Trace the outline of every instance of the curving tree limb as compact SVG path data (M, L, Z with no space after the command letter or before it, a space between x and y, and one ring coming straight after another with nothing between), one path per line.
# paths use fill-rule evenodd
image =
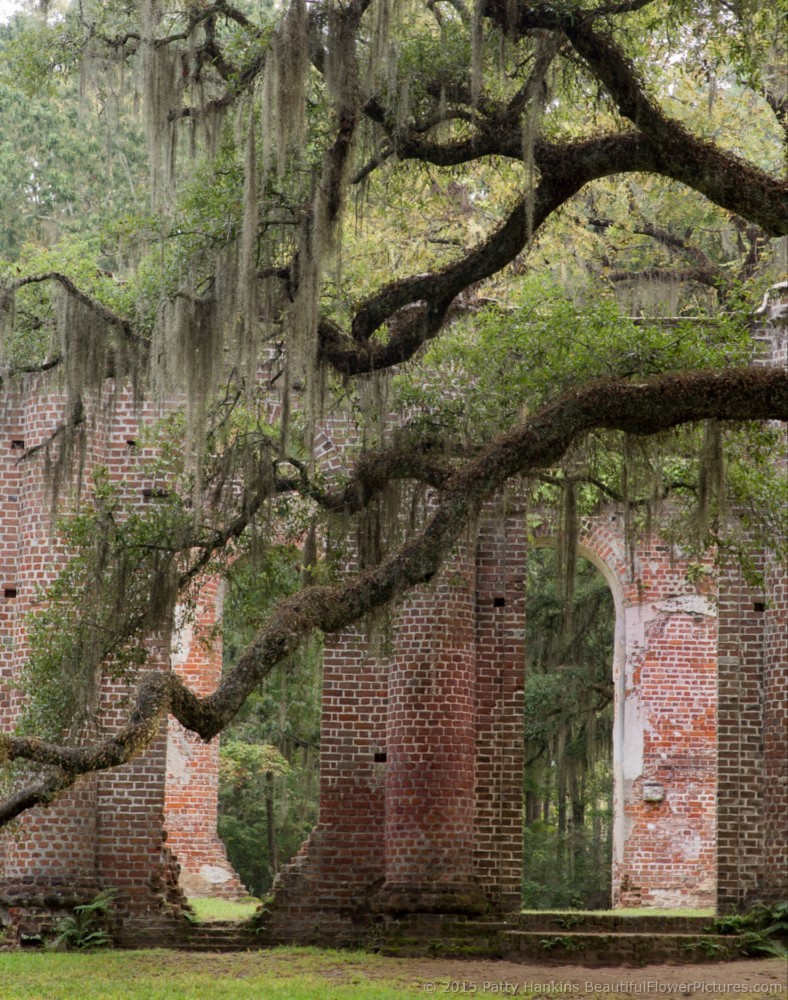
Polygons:
M435 575L455 539L488 499L512 477L547 467L559 460L576 438L596 428L626 430L629 434L648 435L702 419L741 420L788 419L788 374L783 368L766 367L672 374L645 381L608 380L566 394L514 429L499 436L476 457L464 463L444 481L431 516L422 531L378 565L339 585L310 587L280 602L270 621L211 695L198 698L176 674L151 670L140 683L131 716L121 731L109 738L78 747L64 746L29 738L0 735L0 760L24 760L56 769L50 774L0 804L0 825L74 784L80 775L120 766L147 749L157 734L162 717L169 711L180 723L207 741L216 736L236 714L250 693L274 666L292 654L316 628L329 633L346 627Z

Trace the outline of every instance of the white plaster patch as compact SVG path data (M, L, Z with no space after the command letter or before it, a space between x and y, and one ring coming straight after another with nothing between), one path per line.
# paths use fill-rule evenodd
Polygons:
M224 883L231 880L231 874L227 869L214 865L202 865L200 868L200 874L205 880L214 885Z
M698 594L687 594L677 596L655 604L655 610L672 614L677 613L695 614L707 617L716 617L716 610L705 596Z
M188 744L184 739L182 734L177 733L175 734L171 733L168 741L167 748L166 769L168 778L181 779L185 778L189 757L189 749Z
M680 848L686 860L696 860L700 857L702 845L702 841L700 835L696 833L693 833L688 836L684 836L679 843Z
M181 606L176 606L174 617L176 623L180 621L184 623L175 629L171 639L171 648L170 661L172 667L182 666L187 664L194 636L194 630L192 621L183 622L184 614Z

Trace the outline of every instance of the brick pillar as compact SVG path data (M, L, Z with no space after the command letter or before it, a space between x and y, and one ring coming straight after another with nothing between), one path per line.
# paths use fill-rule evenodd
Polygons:
M768 556L760 558L759 568L764 572L765 590L755 589L744 579L738 565L724 568L720 586L720 623L718 852L719 908L721 912L741 910L757 901L776 902L788 895L785 859L788 848L785 817L788 810L788 655L785 650L788 620L788 587L784 571Z
M758 897L764 834L763 728L762 707L763 685L763 599L745 582L739 566L727 566L721 571L719 609L719 673L718 794L718 908L721 913L739 909Z
M319 821L293 861L277 874L266 932L266 942L357 944L365 939L371 918L370 901L383 882L386 754L387 662L369 650L370 643L363 625L324 637Z
M417 589L408 599L396 626L397 641L389 672L385 844L385 883L375 902L377 910L387 913L478 913L486 907L482 892L475 883L473 866L475 757L475 570L474 545L466 541L457 546L455 555L431 585Z
M147 924L154 913L175 914L180 901L174 887L173 866L164 845L163 821L165 744L163 727L161 739L140 757L116 771L86 776L50 806L35 808L21 817L14 831L4 831L0 837L0 898L11 915L11 923L22 933L48 932L56 918L79 902L88 902L104 884L121 889L119 908L123 916L137 917ZM36 588L47 585L56 576L64 556L52 538L51 497L45 481L44 451L16 464L23 450L47 442L65 414L63 394L47 392L44 379L32 378L20 383L13 407L0 413L0 441L10 439L10 455L3 450L5 483L14 489L2 511L2 538L15 554L2 559L8 581L4 581L5 615L0 673L6 681L18 675L27 655L25 614L35 598ZM86 494L92 468L98 463L108 466L112 479L131 478L130 491L141 486L140 475L130 458L129 436L134 437L141 412L129 395L109 393L107 401L88 414L86 451L80 473ZM102 733L110 733L124 722L128 713L126 685L106 680L100 694ZM23 707L18 694L7 688L1 692L3 729L11 729ZM169 649L160 646L153 651L152 665L168 663ZM62 483L59 495L67 497L73 484ZM5 599L8 590L16 590L16 597Z
M27 656L26 632L24 618L34 602L37 589L50 583L63 562L52 545L52 512L50 494L45 479L45 465L42 453L20 462L25 450L46 442L58 421L63 419L63 400L61 396L45 393L41 379L34 379L27 393L21 388L13 411L6 411L2 437L2 450L6 475L4 487L15 491L6 495L3 523L4 544L15 551L15 557L5 557L11 579L5 581L3 603L15 619L4 644L5 674L9 679L18 674ZM16 835L4 834L3 877L14 880L23 878L42 885L54 879L92 880L95 867L95 779L86 778L50 806L21 818ZM8 724L10 728L24 707L17 692L6 694ZM71 484L61 484L62 493L67 494ZM14 597L5 597L6 592L14 592Z
M774 558L767 560L766 583L766 605L764 613L764 845L763 855L762 898L768 902L777 902L788 899L788 798L788 575Z
M517 911L521 908L524 745L523 740L523 690L525 666L525 579L526 563L525 514L510 516L491 514L484 519L479 533L476 572L476 747L474 872L491 905L498 912Z
M167 847L174 852L181 867L180 886L189 897L217 896L230 899L244 898L247 892L229 862L224 846L217 833L219 768L219 738L206 744L195 734L188 732L171 716L168 721L164 818L167 835ZM202 582L194 619L183 625L173 638L170 665L197 695L206 696L215 690L221 678L222 658L222 642L216 628L221 617L223 600L221 582L214 576ZM176 628L180 611L176 610Z

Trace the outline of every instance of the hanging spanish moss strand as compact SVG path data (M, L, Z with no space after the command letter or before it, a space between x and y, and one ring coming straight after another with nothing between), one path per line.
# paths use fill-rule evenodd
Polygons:
M309 68L308 35L307 13L305 0L291 0L275 45L275 59L272 63L277 129L278 173L283 176L287 154L303 147L306 80Z
M154 328L152 354L158 361L153 370L155 394L161 399L173 394L182 395L185 401L186 421L186 452L192 465L196 468L203 450L208 411L224 370L224 328L217 320L216 297L212 294L199 294L194 274L171 301L162 306Z
M271 139L274 134L275 120L273 101L273 65L275 61L275 51L268 55L262 77L260 100L260 128L262 140L261 151L261 185L265 190L271 163Z
M391 41L392 13L392 0L381 0L373 7L373 21L370 42L370 57L367 62L366 69L365 87L371 92L375 90L390 77L392 59L395 63L394 70L396 74L396 50Z
M63 360L62 371L65 382L68 414L81 412L86 393L99 397L107 376L114 369L115 357L111 349L114 345L114 338L108 325L98 317L95 311L58 286L52 293L56 329L59 343L59 352Z
M562 552L560 561L562 568L562 601L563 605L562 622L563 637L562 644L566 648L572 635L573 628L575 580L577 563L577 548L579 532L579 519L575 483L565 480L563 494L564 503L562 531L560 540Z
M477 0L474 4L471 25L471 100L474 105L478 104L483 88L483 17L484 5L483 0Z
M628 558L630 573L634 579L635 573L635 533L632 515L633 511L632 502L632 481L634 477L635 464L635 444L630 435L624 434L623 439L622 452L621 491L623 509L624 535Z
M532 239L536 186L535 145L539 136L544 109L548 99L547 73L559 47L558 37L554 32L543 38L539 38L536 43L534 65L526 85L527 100L522 129L522 156L524 168L526 188L526 229L528 241Z
M176 112L180 109L183 84L183 76L180 53L176 46L157 44L162 17L160 0L142 0L141 7L142 16L141 65L143 84L143 109L151 172L151 203L154 210L166 206L171 199L173 191L177 142Z
M240 310L236 351L236 363L250 393L254 385L256 370L259 317L259 303L257 269L257 246L259 222L259 202L256 148L256 128L257 118L254 105L249 102L244 169L243 213L238 274L239 282L238 299Z
M702 544L710 528L717 527L717 523L724 512L726 483L722 435L719 422L715 420L706 420L703 426L703 440L700 454L697 521L698 541Z
M0 372L10 364L9 358L12 340L16 323L16 296L13 288L6 287L0 279Z

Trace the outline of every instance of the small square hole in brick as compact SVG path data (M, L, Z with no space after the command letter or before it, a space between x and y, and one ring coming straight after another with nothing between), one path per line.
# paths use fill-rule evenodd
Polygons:
M11 446L12 450L24 450L25 446L25 441L22 439L13 439L11 442Z
M501 597L495 597L493 600L493 606L496 608L500 608L505 607L506 603L505 598Z
M385 763L387 760L387 752L384 751L380 752L374 752L374 762L379 763Z
M757 613L761 613L765 612L766 608L766 603L763 601L753 601L753 611Z
M13 587L5 587L4 590L4 597L7 599L13 599L17 597L17 589Z

